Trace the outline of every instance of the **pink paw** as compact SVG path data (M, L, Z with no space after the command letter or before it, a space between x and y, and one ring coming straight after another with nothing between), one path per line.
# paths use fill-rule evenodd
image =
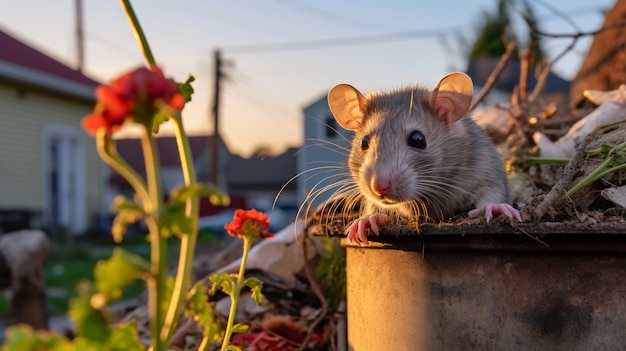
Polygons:
M385 225L391 224L391 219L385 215L376 214L364 216L356 220L348 227L347 232L347 239L349 243L362 244L369 244L367 237L368 230L370 230L377 235L379 234L379 227Z
M484 213L485 218L487 223L489 223L493 217L500 215L504 215L510 218L512 218L520 222L522 221L519 211L514 208L508 204L502 203L497 204L493 203L487 203L484 207L477 209L472 210L468 212L469 217L474 217L480 215Z

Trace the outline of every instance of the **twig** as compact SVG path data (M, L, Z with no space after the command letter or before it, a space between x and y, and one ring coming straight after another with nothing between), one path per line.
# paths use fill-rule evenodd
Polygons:
M526 53L520 55L520 83L519 88L520 100L524 105L527 101L528 85L528 81L530 66L530 60L532 47L530 47Z
M533 104L543 90L546 83L549 75L555 62L556 62L560 59L575 46L575 41L574 41L553 60L546 65L541 72L538 78L537 77L537 82L531 94L528 99L528 105Z
M515 222L511 221L511 223L512 227L513 227L520 231L527 236L541 244L548 248L550 248L550 246L548 244L541 240L537 237L534 236L528 232L519 227Z
M549 211L553 210L555 204L557 204L565 193L570 184L573 180L575 175L579 170L579 164L586 158L586 146L593 140L595 140L597 132L592 132L584 138L577 148L577 150L563 170L558 181L552 188L549 193L544 196L540 203L536 205L533 217L538 220L543 218Z
M570 38L577 39L581 37L588 36L592 36L602 32L608 30L624 26L626 26L626 20L616 22L598 29L590 31L579 31L575 33L549 33L538 30L536 27L531 27L534 34L546 37L553 38Z
M512 42L507 45L507 49L505 53L501 58L498 64L485 83L485 84L476 99L471 103L469 111L472 111L486 96L491 89L495 81L504 69L516 47L515 43Z
M544 1L540 0L533 0L537 3L546 8L566 22L573 28L579 32L581 32L580 28L575 21L573 21L571 17L566 14L555 7ZM530 18L525 18L528 16L524 16L527 23L532 19Z
M549 33L539 30L531 19L524 15L524 18L532 33L539 36L554 38L572 38L571 43L546 65L538 77L536 85L528 99L528 105L532 104L543 90L545 84L548 76L551 71L554 64L574 48L579 38L586 36L592 36L604 31L626 25L626 20L611 24L592 31L583 31L579 30L575 33ZM565 17L566 16L558 12L553 8L549 8L559 16ZM579 28L571 21L567 21L577 30Z

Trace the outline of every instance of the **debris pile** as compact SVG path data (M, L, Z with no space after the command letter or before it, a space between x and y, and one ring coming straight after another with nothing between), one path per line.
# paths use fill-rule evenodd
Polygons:
M246 278L256 278L263 282L262 292L264 296L263 302L259 307L244 291L239 301L236 322L248 325L249 329L243 333L235 334L231 343L243 350L255 351L278 350L329 350L332 345L336 344L336 330L343 320L343 316L330 309L324 293L324 278L316 275L316 268L323 257L329 255L324 243L328 238L303 235L302 222L296 222L277 233L273 239L264 239L251 248L246 266ZM236 273L239 268L241 249L240 240L234 240L217 254L199 256L196 260L193 275L210 287L209 275L222 273ZM178 328L173 337L170 349L178 351L196 350L202 339L202 331L194 320L181 316ZM147 306L144 299L118 313L120 322L133 320L137 322L140 338L146 345L150 343ZM214 303L215 309L224 325L229 314L230 300L227 295L217 292L208 302ZM212 349L219 350L216 344Z

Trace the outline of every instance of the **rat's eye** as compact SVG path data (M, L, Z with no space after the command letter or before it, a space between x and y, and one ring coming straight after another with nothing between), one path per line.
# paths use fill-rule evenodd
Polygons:
M419 131L414 131L409 135L407 143L409 146L422 149L426 147L426 140L424 135Z
M369 136L364 136L361 141L361 149L364 151L368 149L369 148L369 144L370 140L369 141Z

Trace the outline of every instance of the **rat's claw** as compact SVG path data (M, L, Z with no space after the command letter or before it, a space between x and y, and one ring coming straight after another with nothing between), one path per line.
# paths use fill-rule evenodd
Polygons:
M391 219L385 215L376 214L364 216L356 220L348 227L347 232L347 239L349 243L361 245L362 244L366 245L369 244L367 237L368 230L378 235L379 234L380 226L385 225L391 224Z
M362 244L369 244L366 234L367 227L370 223L364 218L359 218L350 225L347 230L347 239L348 243L353 244L361 245Z
M487 203L484 207L472 210L468 212L469 217L474 217L484 213L485 219L488 224L494 216L503 215L516 220L516 221L521 222L522 220L519 211L508 204L504 203L494 204L496 203Z
M380 226L384 225L388 225L391 224L391 219L387 216L385 215L375 214L369 216L368 220L371 227L371 231L378 235L380 230Z

